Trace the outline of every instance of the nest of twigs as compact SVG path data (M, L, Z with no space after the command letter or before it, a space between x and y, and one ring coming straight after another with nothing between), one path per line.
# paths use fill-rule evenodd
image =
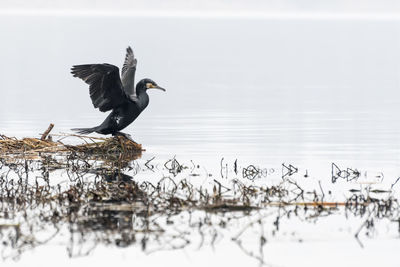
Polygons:
M18 139L14 137L8 137L4 135L0 135L0 154L5 155L16 155L20 154L29 155L44 153L60 153L75 152L89 154L101 154L105 155L112 154L125 154L139 153L143 150L141 145L122 136L118 136L107 138L102 138L78 135L70 134L47 136L53 127L51 124L49 128L40 138L28 138ZM64 139L68 137L73 137L78 138L84 141L84 144L74 145L64 143ZM53 141L52 136L56 136L61 137L58 141Z
M64 145L68 150L72 150L77 152L81 152L91 154L108 154L131 153L137 153L143 151L141 144L137 144L137 143L122 136L116 136L109 138L100 138L104 141L95 142L92 137L88 139L92 142L87 142L84 144L74 146L72 145ZM87 138L89 137L79 136L81 138ZM99 137L95 139L100 139Z

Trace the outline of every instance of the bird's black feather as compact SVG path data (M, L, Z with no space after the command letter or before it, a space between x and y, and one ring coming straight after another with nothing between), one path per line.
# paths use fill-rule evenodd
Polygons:
M76 65L71 68L71 72L74 77L80 78L86 82L89 86L90 97L95 108L99 108L99 110L103 112L111 110L125 102L127 98L123 88L119 74L119 70L116 66L109 64L86 64L84 65Z
M80 134L89 134L96 131L98 127L94 127L90 128L74 128L70 130L72 130Z

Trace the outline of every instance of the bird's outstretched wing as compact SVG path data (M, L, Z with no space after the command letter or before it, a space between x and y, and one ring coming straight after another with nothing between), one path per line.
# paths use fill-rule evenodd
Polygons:
M132 101L136 101L137 97L135 87L135 76L137 61L135 57L131 48L132 47L128 47L126 51L127 51L124 63L122 69L122 75L121 73L123 89L125 93Z
M99 108L99 110L103 112L108 111L118 106L127 100L126 96L124 92L119 74L119 70L116 66L109 64L88 64L86 65L76 65L71 68L71 72L74 77L80 78L86 82L89 86L90 96L93 104L95 108Z

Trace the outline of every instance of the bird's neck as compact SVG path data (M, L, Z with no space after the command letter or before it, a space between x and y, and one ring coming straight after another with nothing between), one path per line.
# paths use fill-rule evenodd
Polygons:
M146 91L140 91L137 96L138 98L138 102L139 106L142 110L147 107L147 106L149 102L149 97Z

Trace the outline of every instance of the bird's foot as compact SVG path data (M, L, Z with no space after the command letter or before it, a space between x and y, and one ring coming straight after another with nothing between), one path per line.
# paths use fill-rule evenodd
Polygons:
M130 134L128 134L120 132L116 132L116 133L112 135L114 136L121 136L135 143L136 143L132 138Z

